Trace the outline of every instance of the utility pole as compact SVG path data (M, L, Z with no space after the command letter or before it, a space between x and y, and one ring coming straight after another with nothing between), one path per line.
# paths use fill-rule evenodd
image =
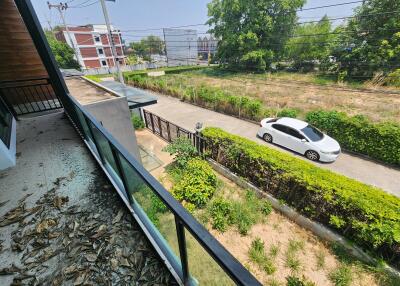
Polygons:
M119 62L117 58L117 54L112 33L111 27L107 10L105 2L105 0L100 0L100 4L101 3L104 16L106 23L107 28L109 36L109 42L111 46L111 51L114 59L115 65L117 69L119 80L122 84L124 84L124 80L120 67Z
M64 27L66 31L70 42L73 50L74 50L75 56L78 63L79 64L80 64L79 61L78 53L75 47L75 45L72 39L69 29L67 25L64 17L63 10L65 10L68 8L68 4L66 3L52 4L51 4L48 2L47 2L49 9L54 8L56 8L58 11L63 22Z

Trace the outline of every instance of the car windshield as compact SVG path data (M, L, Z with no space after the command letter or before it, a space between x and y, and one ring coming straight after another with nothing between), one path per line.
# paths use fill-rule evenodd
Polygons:
M310 125L308 125L304 128L300 130L310 139L310 140L314 142L322 140L324 136L324 134L314 127Z

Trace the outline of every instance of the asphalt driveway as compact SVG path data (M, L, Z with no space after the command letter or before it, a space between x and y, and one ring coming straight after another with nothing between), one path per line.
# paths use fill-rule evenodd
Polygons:
M158 99L158 103L154 105L148 106L145 109L158 115L169 121L189 130L193 130L196 123L201 122L206 126L210 126L222 128L228 132L245 137L254 141L283 151L308 161L307 159L300 155L265 142L256 136L259 126L256 124L192 105L181 101L175 98L157 94ZM388 192L400 197L400 169L391 168L366 159L362 158L346 153L342 153L335 163L324 163L312 162L316 165L358 180L367 184L373 185L381 188Z

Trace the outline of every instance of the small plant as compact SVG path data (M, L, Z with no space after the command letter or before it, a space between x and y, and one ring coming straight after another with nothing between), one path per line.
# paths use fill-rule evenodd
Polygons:
M322 251L318 251L320 252L315 253L316 259L317 269L323 269L325 266L325 253Z
M287 278L286 276L287 284L285 285L290 286L316 286L316 284L310 281L308 281L303 275L303 278L301 279L295 276L288 276Z
M132 113L131 117L131 121L135 130L140 130L144 128L145 126L145 125L143 121L140 116L134 113Z
M269 250L269 254L271 257L272 258L276 258L276 257L278 254L280 249L279 245L271 245Z
M329 278L335 285L336 286L347 286L351 284L352 280L352 275L351 268L347 265L343 264L338 268L334 270L334 271L330 273Z
M290 240L289 243L286 253L286 266L292 270L293 272L297 272L299 271L301 267L301 263L297 256L298 251L302 250L304 247L304 242L302 241Z
M171 155L174 155L174 159L179 168L184 169L189 161L190 160L198 155L196 148L194 147L189 139L185 137L178 137L171 143L165 147L164 146L163 151L167 152Z
M269 215L272 211L273 208L272 207L271 203L265 200L261 204L261 211L265 216Z
M260 238L256 238L256 239L252 241L249 251L249 256L251 260L255 263L269 275L273 274L276 270L276 266L274 265L272 260L266 255L265 250L264 243Z
M210 212L212 220L212 227L217 230L222 232L226 231L226 230L230 223L229 219L231 215L232 211L232 207L231 203L221 198L219 198L214 201L211 204L210 208Z

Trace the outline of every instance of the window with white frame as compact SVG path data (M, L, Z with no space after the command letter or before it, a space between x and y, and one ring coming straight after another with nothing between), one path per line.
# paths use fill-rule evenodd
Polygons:
M102 48L98 48L97 50L99 55L104 55L104 50Z
M105 67L107 66L107 64L106 60L102 60L101 63L102 66Z

